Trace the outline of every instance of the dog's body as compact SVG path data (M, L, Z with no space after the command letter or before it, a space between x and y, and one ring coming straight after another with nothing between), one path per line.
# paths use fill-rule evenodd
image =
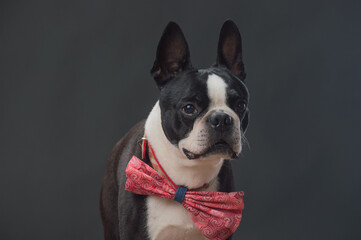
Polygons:
M125 191L125 169L133 155L143 160L146 164L151 165L148 157L142 158L141 150L138 144L140 139L146 135L149 143L152 147L160 164L171 179L178 185L185 186L189 189L195 189L207 183L212 183L205 191L232 192L234 187L232 171L229 159L237 157L242 148L241 139L248 123L248 91L243 82L245 76L242 59L240 35L237 28L233 22L227 21L222 27L218 49L217 65L208 69L197 70L191 66L188 46L178 25L170 23L165 30L159 44L155 63L151 72L160 90L160 98L146 120L139 123L128 132L116 145L109 160L102 188L101 199L101 210L105 236L107 240L114 239L137 240L144 239L157 240L168 239L197 240L206 239L192 221L186 209L176 201L156 197L139 195Z

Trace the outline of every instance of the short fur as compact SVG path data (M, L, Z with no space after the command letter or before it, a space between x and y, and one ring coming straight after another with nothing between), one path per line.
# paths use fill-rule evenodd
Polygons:
M115 146L108 161L105 175L101 191L100 203L104 232L104 240L144 240L149 239L147 228L146 197L141 195L134 194L125 190L125 169L130 159L134 155L141 159L141 151L137 141L144 135L144 131L145 119L132 128ZM229 161L225 161L218 175L218 191L223 192L230 192L234 191L233 172ZM150 165L150 160L146 157L143 161ZM121 203L126 200L127 206ZM121 222L127 224L118 224Z
M234 158L242 150L241 139L248 125L249 112L247 107L248 101L248 91L243 81L246 76L242 59L241 37L235 24L231 21L226 21L221 30L218 48L217 62L213 67L206 69L194 69L190 60L190 52L184 36L178 25L172 22L165 29L158 46L156 57L151 73L160 91L160 98L147 118L133 127L115 146L108 161L100 197L101 213L104 229L104 236L106 240L136 240L189 239L196 240L205 239L191 220L186 210L178 203L172 200L134 194L125 190L125 168L133 155L141 159L141 150L138 144L139 140L146 134L149 142L152 146L159 161L169 176L176 184L196 188L215 179L207 191L215 191L228 192L234 191L233 174L229 159ZM185 110L185 106L190 106L195 111L190 113ZM151 165L147 155L143 160L146 164Z

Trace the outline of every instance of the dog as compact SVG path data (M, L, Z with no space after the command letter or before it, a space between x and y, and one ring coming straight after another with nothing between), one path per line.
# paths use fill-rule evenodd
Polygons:
M246 75L242 58L242 45L241 36L235 23L228 19L222 26L219 38L216 63L207 69L197 69L192 66L190 59L190 53L187 42L181 29L176 23L170 22L166 27L158 44L155 61L151 73L160 91L160 96L147 118L136 125L116 144L109 158L101 191L100 206L105 240L139 240L192 239L190 240L206 239L192 221L187 211L182 205L175 201L154 196L139 195L125 190L126 174L126 168L133 155L143 160L147 165L151 166L149 157L145 157L139 144L145 139L151 146L158 160L164 171L174 183L180 186L185 186L189 189L197 189L206 184L208 187L204 191L233 192L234 188L233 176L230 160L237 158L242 149L242 145L249 118L249 111L248 107L249 93L244 81Z

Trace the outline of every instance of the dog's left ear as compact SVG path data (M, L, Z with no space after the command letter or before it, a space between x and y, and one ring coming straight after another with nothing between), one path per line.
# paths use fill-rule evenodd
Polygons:
M190 60L190 55L188 45L184 36L183 32L177 24L173 22L169 22L165 29L159 42L157 50L156 57L151 73L157 84L160 90L167 82L173 78L178 74L183 71L192 67Z
M242 59L242 42L240 33L235 23L231 20L227 20L223 25L221 29L219 39L218 46L217 59L216 66L222 66L227 68L234 74L240 78L240 80L244 81L246 74L244 70L244 65Z

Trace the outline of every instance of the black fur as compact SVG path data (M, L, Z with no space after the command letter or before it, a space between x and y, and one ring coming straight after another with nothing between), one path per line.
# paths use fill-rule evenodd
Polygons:
M240 101L248 104L248 98L249 96L247 88L244 83L237 78L234 74L227 69L212 67L212 68L196 70L196 69L186 71L181 73L164 85L160 92L160 97L159 101L162 112L162 127L169 141L176 144L188 134L192 130L194 121L202 115L208 112L208 108L210 101L207 94L207 79L210 74L215 74L221 77L227 85L227 104L231 109L235 109L238 102ZM190 117L182 113L182 107L187 104L193 104L198 110L198 114ZM245 131L248 123L247 109L244 113L239 114L242 130Z
M165 134L171 143L176 144L192 130L195 119L201 115L206 113L210 102L207 93L207 87L206 82L210 74L216 74L222 78L227 85L227 104L230 108L235 109L240 100L248 104L248 91L243 81L245 77L244 66L242 59L241 37L235 24L231 21L227 21L223 26L220 35L217 60L216 64L211 68L198 70L193 68L191 63L188 45L182 32L178 25L172 22L168 24L158 45L156 57L151 73L155 80L160 91L160 102L162 125ZM138 195L124 190L126 181L125 172L126 167L133 154L141 159L141 151L138 141L144 134L144 120L136 125L116 144L109 159L101 191L100 206L104 230L104 239L109 240L144 240L149 239L147 231L146 196ZM219 184L219 191L224 192L234 191L233 173L230 162L225 160L218 176ZM181 110L183 106L190 103L195 105L198 111L196 115L191 117L183 114ZM242 130L246 130L248 123L248 108L245 112L239 113ZM150 166L149 158L143 159Z
M141 150L138 144L138 140L143 137L144 131L144 120L136 125L117 143L112 152L109 159L101 191L100 206L104 230L104 240L129 240L127 239L141 240L148 239L146 224L146 211L145 196L134 194L125 190L125 180L126 182L125 171L126 167L130 159L134 155L141 159ZM147 158L143 160L148 164L151 164Z
M192 68L190 60L190 55L188 45L186 41L183 33L178 25L174 22L170 22L166 27L159 42L157 50L156 57L151 73L157 84L160 89L171 79L178 75L181 72Z
M149 239L146 225L147 221L146 208L146 196L138 195L124 190L126 181L125 172L126 167L130 159L134 155L141 159L141 150L138 141L144 134L144 120L136 125L117 143L112 152L109 159L101 191L100 204L100 208L104 231L104 240L145 240ZM223 165L218 176L219 178L219 191L224 192L230 192L234 191L233 173L230 162L226 160ZM150 166L148 157L142 160Z
M217 61L214 67L206 69L194 69L191 64L189 49L187 42L179 26L175 22L170 22L165 29L158 45L155 63L151 72L160 90L160 96L159 101L162 112L162 126L166 136L171 143L176 144L188 134L192 130L194 121L208 110L209 101L207 93L207 87L206 82L210 74L217 74L225 81L228 87L227 96L227 104L231 109L235 109L237 102L242 101L248 104L248 92L247 88L243 82L245 78L244 65L242 59L242 47L241 36L234 22L228 20L223 25L220 34L217 56ZM183 114L181 108L187 104L192 104L196 106L199 113L191 117ZM244 113L240 114L241 128L245 133L248 123L248 108Z
M242 58L242 42L240 33L235 23L231 20L227 20L222 26L219 38L217 54L217 61L216 66L220 67L224 67L230 70L234 74L239 77L239 79L243 81L246 76L244 69L244 64Z
M187 71L180 74L169 83L164 86L160 92L159 102L161 110L162 126L165 134L171 143L176 144L188 134L192 130L194 121L201 115L207 111L209 103L210 102L207 93L207 87L206 82L209 74L195 70L190 70L192 71ZM182 107L190 103L193 104L198 110L198 115L190 116L185 115L182 111Z

